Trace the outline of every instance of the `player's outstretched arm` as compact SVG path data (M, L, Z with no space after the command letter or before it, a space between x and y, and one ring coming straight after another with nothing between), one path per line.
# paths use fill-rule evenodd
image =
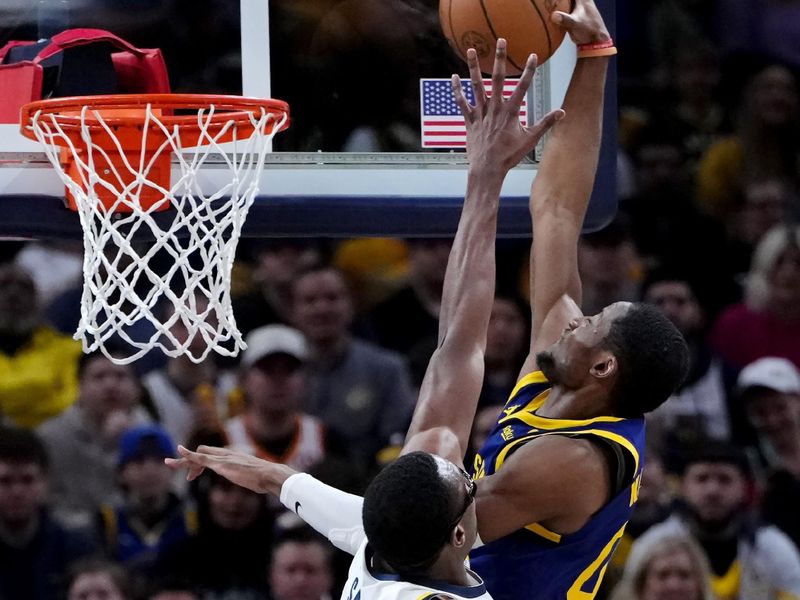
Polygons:
M237 450L200 445L195 452L182 446L178 446L179 458L165 458L166 464L175 469L186 468L189 481L198 477L205 469L209 469L233 483L258 493L271 494L280 498L281 502L340 549L354 555L364 538L361 515L364 498L343 492L325 484L304 473L300 473L285 465L264 460Z
M551 345L560 336L571 320L580 317L581 285L578 273L577 246L596 175L601 139L604 92L608 62L608 56L578 58L564 102L566 116L553 131L546 145L540 167L531 191L530 208L533 224L530 279L533 323L530 355L523 368L522 375L535 369L535 354ZM554 12L552 18L566 29L575 43L581 45L610 43L610 37L600 14L592 0L576 0L572 14Z
M418 403L403 451L424 450L438 454L458 464L462 461L482 385L487 330L495 291L495 239L500 192L506 173L534 148L545 132L564 114L555 110L531 128L521 126L518 116L520 106L534 75L536 60L534 56L529 58L516 90L507 101L502 93L505 76L506 41L501 38L497 43L491 98L485 93L476 53L469 49L467 57L476 104L472 106L466 102L458 76L453 76L454 95L465 118L467 133L467 153L469 161L467 191L455 239L449 258L444 283L440 319L438 346L431 359L421 387Z

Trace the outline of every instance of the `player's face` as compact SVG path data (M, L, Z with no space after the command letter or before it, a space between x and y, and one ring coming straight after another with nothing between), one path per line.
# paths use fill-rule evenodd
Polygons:
M656 555L646 569L640 597L649 600L700 600L702 596L702 588L693 563L691 555L685 550L677 548L664 554Z
M698 519L709 524L723 525L733 519L743 506L746 492L746 481L744 476L736 465L721 463L701 463L690 464L685 473L682 482L682 494L685 501L695 514Z
M458 544L456 551L466 555L474 543L477 536L477 523L475 503L475 496L477 489L476 484L466 471L452 463L437 456L434 456L438 464L440 473L447 483L454 489L454 493L459 503L459 513L449 529L450 533L450 542ZM459 525L462 530L462 537L458 537L454 532Z
M582 386L599 356L598 351L603 349L604 342L615 319L622 318L632 306L629 302L618 302L607 307L596 315L573 319L557 341L547 350L536 356L539 366L550 381L572 388L577 388Z

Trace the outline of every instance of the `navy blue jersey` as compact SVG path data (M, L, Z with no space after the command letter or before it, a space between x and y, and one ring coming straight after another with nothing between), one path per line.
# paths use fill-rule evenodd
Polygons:
M517 600L524 598L539 600L589 600L594 598L613 552L622 537L640 486L645 434L644 420L601 417L585 420L552 419L537 415L535 411L544 404L551 386L541 372L533 372L519 381L490 435L475 459L472 475L477 479L499 472L509 455L527 442L543 435L558 435L592 437L611 441L628 453L635 467L634 478L578 531L568 535L560 535L534 523L474 550L469 557L471 566L484 580L488 590L495 600Z

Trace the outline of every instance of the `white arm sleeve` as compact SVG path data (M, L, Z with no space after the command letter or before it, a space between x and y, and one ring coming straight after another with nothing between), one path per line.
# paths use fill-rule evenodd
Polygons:
M299 473L288 478L281 487L280 500L285 507L294 512L314 529L326 537L336 547L354 556L365 538L362 522L363 497L346 493L327 485L304 473Z

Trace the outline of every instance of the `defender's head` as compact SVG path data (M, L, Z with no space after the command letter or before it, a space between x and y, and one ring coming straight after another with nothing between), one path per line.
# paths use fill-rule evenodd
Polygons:
M557 342L537 356L538 365L550 382L571 389L595 387L600 395L604 392L611 410L615 416L632 418L639 417L661 405L682 383L687 373L689 360L688 348L682 335L664 314L653 306L619 302L607 307L597 315L573 320Z
M463 561L475 541L477 528L474 503L476 486L467 473L449 461L425 452L412 452L395 460L373 479L364 496L363 517L365 532L371 546L380 557L400 574L423 574L438 559L450 552L455 560Z

